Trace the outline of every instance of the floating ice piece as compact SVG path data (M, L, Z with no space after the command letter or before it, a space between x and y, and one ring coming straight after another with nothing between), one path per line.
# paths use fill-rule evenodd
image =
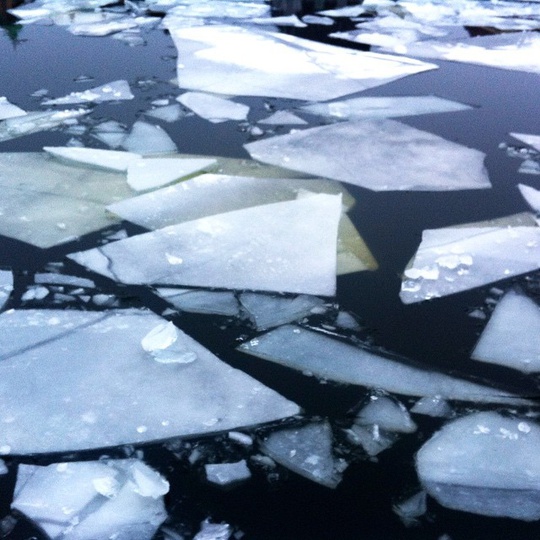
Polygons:
M537 303L520 292L511 290L498 302L471 355L474 360L507 366L528 373L540 372L540 308Z
M535 189L529 186L522 184L518 184L518 187L522 196L533 210L540 213L540 190Z
M85 0L69 1L47 0L38 0L30 4L26 4L7 10L13 15L18 18L23 20L28 19L37 19L50 16L59 13L63 13L67 14L74 11L95 10L110 3L110 0Z
M335 322L336 326L346 329L357 330L361 327L354 316L346 311L340 310L337 315Z
M170 123L174 122L178 120L184 116L180 104L172 104L170 105L160 106L148 111L145 111L144 115L163 121Z
M120 540L150 540L167 516L162 496L169 491L169 484L156 472L142 462L134 459L121 460L57 463L46 466L20 464L12 507L25 515L45 531L49 538L62 538L66 540L94 540L98 538L114 538ZM143 489L149 483L159 488Z
M127 134L123 125L116 121L107 121L99 124L94 127L91 133L91 135L111 148L117 148L121 145Z
M0 459L0 476L2 476L8 474L9 470L4 460Z
M540 175L540 163L534 160L530 159L525 159L521 164L518 170L518 173L536 175Z
M121 141L121 146L130 152L134 152L143 155L175 153L177 149L176 145L166 132L161 127L139 120L133 124L131 132Z
M447 401L438 396L426 396L417 401L411 409L412 413L425 415L433 417L450 417L453 411Z
M196 313L222 315L225 316L238 316L240 311L240 307L237 299L234 293L230 291L213 291L194 289L157 288L156 291L158 295L177 308L183 311Z
M46 287L40 286L30 286L21 297L21 300L24 302L34 300L41 300L45 298L45 297L49 295L49 291Z
M301 19L303 22L309 25L315 25L332 26L334 23L333 18L314 15L308 15L304 15Z
M537 424L517 418L508 418L494 412L483 412L469 415L448 424L431 438L418 452L416 460L417 471L421 482L429 494L445 507L477 514L499 517L507 517L529 521L540 520L540 462L537 457L540 443L540 428Z
M113 34L134 28L136 28L140 25L133 19L124 18L117 20L111 20L106 22L83 24L73 24L67 27L71 34L79 36L88 36L99 37Z
M178 51L178 85L183 88L230 95L270 96L306 100L326 100L381 85L405 76L436 68L437 66L408 58L351 50L311 41L289 35L251 30L234 26L210 25L192 28L176 27L172 22L167 25Z
M253 158L268 163L361 186L377 191L411 190L434 191L474 189L483 189L491 187L483 162L485 156L482 152L451 142L432 134L392 120L373 120L351 121L308 129L249 143L244 146Z
M250 24L266 25L287 26L299 28L303 28L308 27L306 23L301 21L296 15L289 15L287 16L265 17L259 17L250 19Z
M314 422L301 427L284 429L272 433L260 443L263 452L282 465L302 476L330 488L335 488L341 480L341 474L344 469L341 462L333 456L332 446L333 436L330 424L326 421Z
M229 120L235 120L239 121L246 120L249 110L249 106L242 104L233 102L223 98L201 92L187 92L176 98L180 103L194 112L199 116L213 123L220 123Z
M407 304L444 296L471 289L538 269L540 265L540 253L538 249L540 242L540 227L503 225L493 226L479 224L422 231L422 240L411 266L405 270L400 295L401 301Z
M61 105L72 104L95 103L100 103L109 101L126 100L130 100L135 97L131 92L128 82L124 80L118 80L94 88L79 92L73 92L62 98L44 100L43 105Z
M231 528L228 524L224 523L212 523L207 519L201 523L201 529L195 536L192 540L229 540L233 532Z
M245 460L240 460L240 461L232 463L206 464L205 469L206 477L209 482L221 486L231 486L245 481L251 478L251 473Z
M363 426L358 424L353 424L350 429L345 430L345 432L349 441L354 444L360 445L369 456L373 457L392 446L398 439L397 434L381 430L378 425Z
M212 0L182 0L178 2L174 2L174 7L167 12L168 16L192 18L215 18L250 19L254 17L261 17L269 14L269 5L256 1L221 0L217 3Z
M79 164L88 165L102 169L124 172L128 169L128 165L135 160L140 158L140 155L128 152L107 150L90 148L62 147L43 147L43 150L54 157L72 164Z
M411 433L416 431L417 427L411 418L406 408L400 403L388 397L380 396L372 396L370 402L359 412L354 421L358 425L378 425L381 429L392 432Z
M43 273L35 274L34 281L37 284L69 285L74 287L95 288L95 284L92 280L75 276L49 272L50 273Z
M150 353L154 360L160 363L167 364L187 364L196 361L198 357L196 352L190 347L178 340L179 335L178 331L172 322L162 323L152 329L141 341L141 345L144 350Z
M422 369L373 353L366 349L354 346L319 333L286 324L239 346L240 351L304 372L312 374L322 379L374 388L380 388L393 393L416 396L439 395L447 399L483 402L500 402L507 403L519 399L511 394L502 391L437 372Z
M4 120L8 118L21 116L26 115L26 111L12 104L8 101L6 97L0 97L0 120Z
M174 158L153 158L133 160L128 164L127 171L127 181L130 187L137 191L142 191L160 187L185 177L193 175L211 167L216 164L216 160L209 158Z
M216 215L171 226L83 252L74 253L68 256L82 265L119 282L134 284L152 284L247 289L321 295L335 295L337 230L341 212L341 196L318 194L307 198L259 206Z
M354 98L324 103L311 104L300 108L301 111L307 112L327 118L345 120L357 120L369 118L387 118L427 114L451 112L467 110L473 108L468 105L434 96L398 96L396 97L366 97Z
M177 330L177 342L197 355L197 361L186 364L156 362L141 346L141 340L154 328L165 321L153 313L136 310L118 310L103 312L84 312L57 310L8 311L0 316L0 396L1 447L5 453L26 454L73 451L155 441L174 437L226 431L291 416L299 412L298 406L239 371L228 366L187 335ZM209 384L214 388L211 396L200 389Z
M425 491L421 491L394 505L393 510L399 517L405 526L410 526L418 524L418 518L424 515L427 510L427 494Z
M540 135L536 135L517 133L512 132L510 135L520 141L530 146L536 150L540 152Z
M268 125L306 125L309 123L294 114L288 111L277 111L268 117L260 120L259 119L258 123Z
M239 298L243 307L248 313L250 318L258 331L266 330L272 327L296 321L310 314L312 310L325 304L324 300L314 296L304 295L300 295L293 298L288 297L272 296L255 293L246 292L241 294Z
M13 276L12 271L0 270L0 309L5 305L13 288Z

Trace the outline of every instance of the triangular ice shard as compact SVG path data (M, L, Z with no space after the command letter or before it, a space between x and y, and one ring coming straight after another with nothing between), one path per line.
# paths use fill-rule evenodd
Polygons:
M254 31L236 26L211 25L192 27L175 26L172 20L169 24L165 21L178 50L178 85L183 88L230 95L270 96L306 100L325 100L360 91L398 79L405 76L436 68L437 66L408 58L349 50L343 48L311 41L289 35L259 31Z
M540 308L536 302L519 292L510 290L498 303L481 335L479 340L471 355L474 360L507 366L527 373L540 372Z
M180 119L185 114L182 110L180 104L172 104L170 105L160 106L150 110L144 112L145 115L163 121L170 123L174 122Z
M49 154L59 159L75 165L85 165L107 170L111 170L119 172L125 172L128 168L129 163L139 158L138 154L127 152L79 147L44 147L43 150Z
M531 187L523 184L518 184L518 187L522 196L533 210L540 213L540 190Z
M196 313L209 314L228 316L238 316L240 313L240 305L233 291L214 291L195 289L161 288L157 288L156 293L162 298L179 310Z
M13 275L11 271L0 270L0 309L5 305L13 288Z
M209 94L201 92L186 92L178 97L177 101L194 112L199 116L213 123L220 123L229 120L235 120L239 121L246 120L250 108L246 105L242 104Z
M278 111L269 116L258 121L258 123L268 125L306 125L309 123L289 111L282 110L284 111Z
M133 124L131 132L121 141L121 146L130 152L134 152L143 155L175 153L177 149L176 145L166 132L166 131L159 126L147 123L139 120Z
M432 134L392 120L376 120L350 121L305 130L249 143L244 146L253 158L262 162L358 185L376 191L415 190L432 191L483 189L491 187L483 162L485 157L482 152L451 142Z
M96 103L121 100L130 100L135 97L131 92L129 85L126 80L118 80L94 88L79 92L73 92L65 97L45 100L42 104L47 105L60 105L73 104Z
M540 135L536 135L517 133L512 132L510 135L520 141L530 146L536 150L540 152Z
M9 102L6 97L0 97L0 120L2 120L13 117L21 116L26 114L26 111Z
M354 421L357 425L375 425L384 430L393 432L410 433L414 432L417 428L404 405L385 396L375 396L374 394L366 405L359 412Z
M158 331L166 321L150 312L134 310L99 312L85 312L50 310L8 311L0 316L0 420L2 424L0 446L4 453L23 454L63 452L148 442L180 436L197 435L258 424L297 414L298 407L243 373L228 366L191 338L177 329L171 339L176 352L182 349L185 360L190 353L190 361L167 360L167 344L156 343ZM211 396L203 389L213 387Z
M178 224L86 251L68 255L72 259L86 267L122 283L212 287L326 295L335 295L337 234L341 211L341 196L317 194L305 198L249 208Z
M303 372L311 373L323 379L375 388L380 388L393 393L416 396L437 395L449 399L484 402L508 402L518 398L499 390L453 377L442 373L421 369L377 354L312 331L307 330L291 325L286 325L271 331L241 345L238 349L249 354L284 365Z

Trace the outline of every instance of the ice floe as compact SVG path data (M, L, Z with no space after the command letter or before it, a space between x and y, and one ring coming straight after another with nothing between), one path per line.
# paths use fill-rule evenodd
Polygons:
M101 123L97 125L92 129L90 134L95 138L111 148L116 148L120 147L127 134L125 127L117 121L110 120Z
M312 294L325 296L335 294L336 270L337 230L341 214L341 197L337 195L315 194L309 197L253 207L185 222L86 251L72 254L68 257L86 267L122 283L212 287Z
M206 479L213 484L230 487L245 481L251 478L251 472L249 469L245 460L239 460L241 461L230 463L223 463L209 464L205 465L205 469Z
M0 120L4 120L8 118L20 116L25 115L26 111L13 104L8 101L6 97L0 97Z
M525 174L540 175L540 163L534 160L530 159L525 159L521 164L518 170L518 173Z
M8 299L13 288L13 275L11 271L4 270L0 270L0 310L4 306Z
M427 511L427 494L425 491L421 491L394 505L393 510L399 517L406 526L418 525L418 518L424 515Z
M113 171L123 172L127 171L129 163L140 158L140 155L128 152L78 147L44 147L43 150L49 154L61 160L63 160L71 164L80 164Z
M62 98L44 100L43 105L60 105L75 104L98 103L121 100L130 100L134 98L130 88L128 82L124 80L117 80L94 88L79 92L73 92Z
M20 464L12 507L33 521L51 538L64 538L68 540L94 540L98 538L114 538L120 540L150 540L167 516L163 497L169 490L169 484L162 476L141 461L135 459L56 463L46 466Z
M408 58L365 52L360 52L315 42L289 35L250 30L236 26L214 25L187 28L165 22L178 50L178 83L181 88L229 95L270 96L306 100L325 100L360 91L398 79L405 76L436 68L437 66Z
M246 120L249 110L249 106L239 103L237 103L227 99L202 92L187 92L178 96L177 101L194 112L199 116L213 123L219 123L231 120L241 121Z
M534 300L515 290L510 290L498 302L471 355L474 360L507 366L527 373L540 372L540 308Z
M377 191L412 190L435 191L449 190L482 189L491 187L484 164L485 154L393 120L374 120L350 121L295 132L249 143L244 145L252 158L271 164L368 188Z
M181 104L169 104L171 105L159 106L151 110L145 111L144 115L163 121L170 123L175 122L184 116L184 114L180 105Z
M156 288L156 293L165 300L176 308L188 312L229 316L238 316L240 313L240 306L235 294L230 291L214 291L195 289L161 288Z
M530 146L536 150L540 152L540 135L536 135L517 133L512 132L510 135L520 141Z
M22 454L71 451L139 443L183 436L235 429L294 415L300 410L297 406L243 373L226 365L201 345L176 328L174 343L197 355L191 363L167 363L155 361L153 354L144 349L141 341L165 321L153 313L131 309L102 312L87 312L52 310L9 311L0 316L1 339L0 420L2 427L0 446L5 454ZM156 348L158 337L146 339L147 348ZM211 396L200 389L208 385L214 389Z
M446 399L483 402L511 402L518 398L509 393L444 374L413 366L327 336L322 334L290 325L285 325L261 335L239 346L240 351L310 374L322 379L380 389L399 394L415 396L438 395Z
M452 415L452 409L446 400L445 400L439 396L426 396L418 400L411 409L411 413L418 414L434 417L448 417Z
M354 422L351 427L345 431L348 441L353 444L361 446L368 456L374 457L391 447L398 439L397 433L388 432L379 428L377 424L363 426Z
M268 125L306 125L309 123L294 114L288 111L277 111L271 115L258 121L258 123Z
M523 184L517 184L521 194L531 208L536 212L540 212L540 190L534 188Z
M164 154L175 153L177 150L177 146L164 129L159 126L155 125L139 120L134 123L130 132L120 143L122 147L129 151L143 155Z
M359 412L356 416L354 422L360 425L377 425L382 429L393 432L406 433L413 433L417 428L404 405L386 396L379 396L373 395L370 400Z
M419 477L427 492L442 505L456 510L497 517L507 517L529 521L540 520L540 461L536 458L540 440L540 427L532 421L506 417L494 412L482 412L463 417L448 424L423 445L417 455L416 464Z

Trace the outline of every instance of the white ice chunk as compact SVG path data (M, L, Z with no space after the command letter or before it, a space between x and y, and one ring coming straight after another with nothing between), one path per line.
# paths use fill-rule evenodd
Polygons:
M250 19L250 23L264 25L269 25L288 26L300 28L304 28L307 27L307 24L303 22L295 15L283 15L285 16L267 17L259 17Z
M436 68L438 66L402 57L355 51L307 40L290 35L250 30L236 26L207 25L192 28L180 26L176 27L171 22L168 26L178 51L178 84L182 88L229 95L270 96L306 100L321 100L330 99L390 82L405 76Z
M0 270L0 310L4 306L8 299L10 294L13 289L13 275L11 271L4 270Z
M45 147L42 149L49 154L61 160L64 160L69 163L87 165L102 169L123 172L127 170L130 163L140 158L138 154L128 152L78 147Z
M140 191L157 188L207 169L216 164L216 160L207 158L174 158L152 158L135 160L130 162L127 169L127 181L130 186L137 191Z
M461 111L471 109L468 105L434 96L399 96L395 97L360 97L324 103L311 104L300 108L300 110L328 118L344 120L357 120L371 118L387 118L427 114Z
M445 507L477 514L533 521L540 519L540 461L537 456L540 443L540 428L537 424L517 418L508 418L494 412L482 412L469 415L448 424L431 438L418 452L416 460L418 475L427 492Z
M217 18L250 19L254 17L261 17L269 14L269 6L265 3L257 1L229 0L221 0L217 3L212 0L187 0L175 1L163 0L163 4L173 5L172 9L168 10L168 16L173 16L179 18Z
M450 417L453 411L447 401L438 396L426 396L417 401L411 409L412 413L425 415L433 417Z
M525 159L521 164L518 170L519 173L524 174L540 175L540 163L534 160L530 159Z
M354 316L346 311L340 310L337 315L335 322L336 326L346 329L356 330L360 328L359 324Z
M261 444L261 449L274 460L287 468L313 481L330 488L335 488L339 484L343 470L339 461L334 457L332 448L333 436L330 424L326 421L314 422L298 428L281 429L270 434Z
M94 127L91 132L91 135L95 138L111 148L116 148L120 147L127 134L124 126L118 122L113 120L109 121L103 122Z
M98 103L121 100L130 100L134 98L130 88L128 82L124 80L117 80L94 88L79 92L73 92L66 96L61 98L44 100L43 105L62 105L71 104Z
M253 158L270 164L350 183L378 191L411 190L436 191L447 190L482 189L491 187L484 164L485 155L481 152L392 120L375 120L350 121L308 129L249 143L244 146Z
M243 373L228 366L195 341L178 329L176 343L198 356L192 363L165 363L153 360L152 355L143 349L141 342L150 331L166 321L152 313L138 310L115 310L104 312L85 312L57 310L14 310L0 315L0 425L0 446L15 454L63 452L141 443L175 437L225 431L272 421L299 413L299 407ZM201 387L213 387L212 395L201 391Z
M399 517L406 526L410 526L418 524L418 518L424 515L427 510L427 494L424 490L417 493L393 506L393 510Z
M34 300L41 300L45 298L45 297L49 295L49 291L46 287L40 286L30 286L21 297L21 300L24 302Z
M206 314L211 314L227 316L238 316L240 311L240 307L237 299L234 293L230 291L213 291L194 289L184 289L158 288L155 292L175 307L183 311Z
M341 214L341 196L318 194L310 197L238 210L171 226L83 252L71 254L70 258L80 264L122 283L212 287L312 294L326 296L335 294L337 230Z
M162 495L168 492L168 483L156 472L137 459L59 463L46 466L20 465L12 507L25 515L45 531L50 538L62 538L66 540L94 540L98 538L114 538L120 540L150 540L167 516ZM164 489L148 493L139 489L141 473L143 469L147 483L162 484Z
M92 280L69 275L48 272L44 273L35 274L34 281L37 284L69 285L74 287L95 288L95 284Z
M233 532L231 528L228 524L224 523L212 523L208 520L206 520L201 523L201 529L195 536L192 540L229 540Z
M424 370L377 354L366 349L354 346L319 333L286 324L239 346L240 351L314 375L322 379L374 388L380 388L393 393L416 396L439 395L449 399L484 402L508 402L518 398L511 394L492 388L433 371Z
M184 114L179 104L172 104L170 105L160 106L148 111L145 111L145 115L153 118L170 123L174 122L180 119Z
M105 22L100 22L84 24L73 24L68 27L69 32L77 36L87 36L100 37L135 28L139 26L137 22L133 19L123 18L118 20L112 20ZM131 99L129 98L119 98L122 99Z
M517 184L521 194L531 208L536 212L540 212L540 190L531 187L523 184Z
M241 294L239 298L241 303L258 331L266 330L272 327L296 321L311 314L312 309L324 305L325 301L318 297L307 295L300 295L293 298L288 297L272 296L256 293L245 292Z
M9 102L6 97L0 97L0 120L4 120L8 118L20 116L25 115L26 111Z
M540 152L540 135L536 135L517 133L512 132L510 135L520 141L530 146L536 150Z
M130 132L122 141L121 146L130 152L134 152L143 155L174 153L177 151L176 145L163 128L140 120L134 123Z
M306 125L309 123L294 114L288 111L282 110L284 111L278 111L267 117L258 121L258 123L268 125Z
M354 421L360 425L377 425L382 429L393 432L410 433L416 431L417 427L413 421L404 405L388 397L372 396L369 403L361 409Z
M387 432L380 429L378 425L363 426L358 424L353 424L350 429L345 430L345 432L349 441L354 444L360 445L369 456L373 457L392 446L397 441L398 437L395 433Z
M227 463L209 464L205 465L205 471L207 480L211 483L221 486L230 486L248 480L252 476L245 460L241 460L233 463Z
M303 16L301 20L305 23L309 25L315 25L332 26L334 23L333 18L314 15L307 15Z
M180 103L194 112L199 116L213 123L220 123L229 120L235 120L239 121L246 120L249 110L249 106L231 101L217 96L200 92L187 92L176 98Z
M534 300L517 291L511 290L497 304L472 353L471 357L475 360L507 366L528 373L540 372L540 308Z

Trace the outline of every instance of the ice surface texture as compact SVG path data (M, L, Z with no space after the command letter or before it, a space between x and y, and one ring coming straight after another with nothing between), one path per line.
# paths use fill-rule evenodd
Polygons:
M73 92L65 97L54 99L48 99L43 102L44 105L59 105L74 104L97 103L120 100L130 100L135 97L131 92L128 82L124 80L118 80L97 87L79 92Z

